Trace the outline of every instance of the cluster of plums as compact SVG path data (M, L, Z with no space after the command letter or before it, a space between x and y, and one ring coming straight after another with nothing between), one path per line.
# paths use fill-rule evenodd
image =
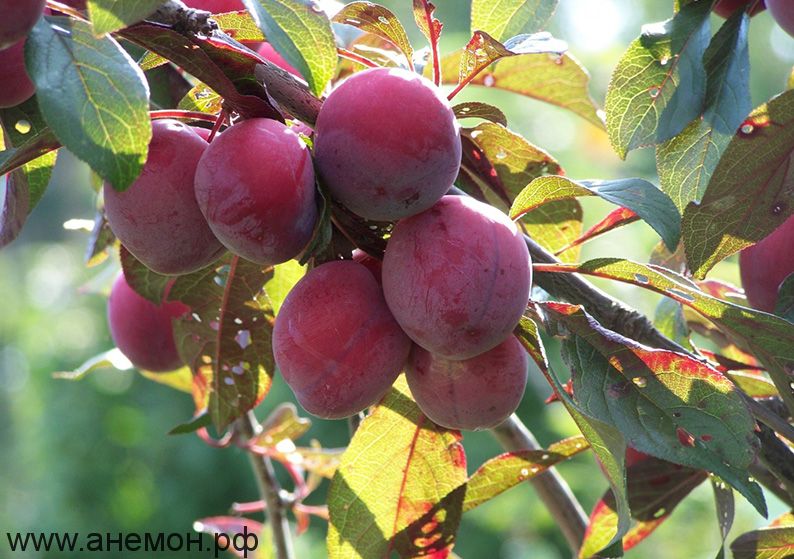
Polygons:
M331 92L320 111L314 134L314 157L294 129L274 120L250 119L235 124L208 143L205 132L171 120L154 120L148 159L140 176L125 192L104 186L106 220L123 245L147 267L162 274L181 275L209 266L227 250L266 267L297 257L310 241L318 217L314 168L332 195L363 218L395 222L382 261L358 251L348 260L333 261L312 268L295 286L282 305L274 326L273 347L278 368L304 408L316 415L332 419L353 415L376 403L404 369L416 402L433 421L449 428L477 429L495 426L516 409L525 388L528 364L525 350L512 333L528 303L531 279L529 253L519 229L502 212L470 198L445 195L458 174L461 157L460 129L452 109L437 87L412 71L373 68L353 75ZM122 276L116 281L109 303L110 330L118 347L137 365L150 370L168 370L180 365L169 323L188 309L168 302L158 307L134 293ZM146 331L159 338L159 346L146 340ZM138 320L144 309L150 317Z

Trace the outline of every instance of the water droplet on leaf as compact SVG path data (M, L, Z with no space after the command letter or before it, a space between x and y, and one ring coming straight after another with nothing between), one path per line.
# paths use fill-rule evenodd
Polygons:
M32 128L31 123L27 120L21 119L16 122L15 127L16 131L22 134L26 134L30 132Z

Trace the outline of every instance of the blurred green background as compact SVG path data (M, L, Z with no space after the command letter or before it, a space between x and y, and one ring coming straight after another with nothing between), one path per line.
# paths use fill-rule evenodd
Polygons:
M105 320L104 295L117 265L113 261L88 270L83 264L85 233L65 230L61 224L72 218L92 219L95 200L87 167L62 151L51 186L18 240L0 253L0 528L4 531L187 532L196 518L227 513L231 502L256 500L258 494L245 456L238 449L214 450L193 436L167 436L166 431L192 416L192 399L130 371L102 370L79 382L52 379L51 372L72 369L88 358L112 347ZM652 150L633 151L624 163L612 152L605 134L578 117L554 107L502 92L470 87L457 100L484 100L504 109L511 128L552 153L574 179L640 176L656 181ZM672 2L655 0L561 0L550 30L565 41L592 74L591 95L602 106L610 72L643 23L669 18ZM569 557L563 538L527 483L464 516L455 552L464 558L547 559ZM649 540L627 556L637 558L712 558L720 542L710 487L702 485ZM751 29L752 91L754 106L783 90L794 60L794 40L776 27L766 11L753 19ZM561 405L542 405L550 391L539 374L533 374L519 414L545 445L576 432ZM618 256L645 261L658 239L648 227L638 222L586 245L581 257ZM607 486L591 456L585 455L559 467L588 511ZM468 0L436 0L438 17L445 23L442 46L445 53L460 47L468 40L469 4ZM466 433L464 440L471 470L501 450L488 433ZM630 286L599 282L605 289L646 313L652 313L659 298ZM347 443L347 423L316 421L303 443L314 437L330 448ZM313 519L310 531L297 539L298 557L324 557L325 524ZM738 497L737 518L731 537L766 522ZM408 0L382 0L402 18L416 47L424 46L421 36L413 23ZM291 395L279 378L257 414L261 417ZM602 218L611 207L596 200L584 200L586 227ZM717 266L712 277L739 282L735 258ZM80 557L84 554L27 553L29 557ZM783 504L770 497L771 515L783 513ZM324 487L309 502L320 502L324 497Z

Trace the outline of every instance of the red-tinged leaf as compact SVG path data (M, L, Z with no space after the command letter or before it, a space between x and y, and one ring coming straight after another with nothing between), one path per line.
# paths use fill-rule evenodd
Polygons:
M393 12L385 7L366 1L355 1L345 6L333 17L332 21L353 26L366 32L377 36L388 41L398 48L405 56L410 68L412 66L413 50L404 28Z
M587 274L630 283L665 295L691 308L716 325L732 341L755 356L766 369L784 401L790 410L794 408L794 324L779 317L715 298L693 287L688 280L669 271L661 273L661 269L622 259L599 259L576 265L536 265L536 272L551 271Z
M296 447L289 439L284 439L267 454L280 462L312 473L323 478L332 479L340 464L345 448L323 448L319 446L305 447Z
M229 256L202 271L177 278L169 293L168 300L180 300L191 308L193 314L175 322L175 336L180 353L192 370L196 381L202 383L209 377L209 411L216 429L221 432L233 421L258 404L269 390L275 366L271 344L273 312L264 295L263 286L272 275L272 268L263 268L234 256Z
M471 475L468 481L463 508L464 513L493 498L507 490L546 471L555 465L572 457L589 448L589 444L583 436L576 436L553 444L546 450L527 450L502 454L487 461Z
M628 497L634 524L629 532L623 537L623 549L628 550L634 547L650 535L659 525L667 519L678 504L708 477L704 471L678 465L649 456L627 467L627 479ZM610 535L614 533L617 520L615 500L611 491L607 491L594 507L590 516L590 520L580 552L580 557L589 557L604 547Z
M715 369L693 358L672 351L651 349L604 328L579 306L560 303L539 303L552 325L570 334L563 342L562 355L572 372L575 401L591 415L617 427L633 449L674 463L714 472L739 490L763 515L766 511L763 494L756 483L748 480L746 470L755 458L760 443L754 433L755 423L734 384Z
M434 16L435 6L430 0L413 0L413 13L416 24L428 40L432 53L432 58L433 62L432 67L434 84L438 85L441 83L442 77L440 61L439 40L444 25Z
M222 539L216 540L221 545L225 543L229 544L227 548L233 555L242 559L249 559L254 556L250 553L257 548L267 548L261 537L265 532L265 526L261 523L244 517L224 516L201 518L193 523L193 528L196 532L205 533ZM254 540L259 545L253 546ZM240 536L235 541L236 535Z
M459 433L438 427L426 418L412 399L404 377L400 377L371 415L364 419L355 434L332 481L328 499L330 521L327 541L329 558L353 558L388 557L395 550L403 557L428 556L445 558L451 549L461 514L466 485L466 460Z
M269 100L264 86L255 79L254 68L261 63L256 54L222 34L206 38L196 36L188 37L164 26L147 23L139 23L120 32L123 37L173 62L221 95L230 108L247 118L261 117L274 119L284 122L281 114Z
M599 236L618 228L635 222L641 219L637 214L628 208L619 207L612 211L603 219L594 225L578 238L556 252L556 256L574 247L579 246Z
M735 539L731 545L734 559L786 559L794 556L794 514L787 513L777 519L768 527L746 533Z
M476 102L466 102L453 106L453 112L458 119L471 118L477 118L486 120L500 125L506 127L507 125L507 119L503 112L497 107L486 103Z
M790 172L794 161L794 90L788 90L753 111L731 141L715 169L701 202L689 204L684 211L682 226L682 236L690 269L696 278L702 278L721 260L763 239L794 214L794 205L791 201L791 191L794 186L794 175Z

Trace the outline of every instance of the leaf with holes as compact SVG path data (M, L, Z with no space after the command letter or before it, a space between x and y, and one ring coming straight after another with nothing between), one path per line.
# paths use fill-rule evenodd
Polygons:
M232 38L238 41L258 42L267 40L250 14L246 11L237 11L218 14L214 14L213 17L220 29Z
M511 218L516 219L533 209L547 202L581 196L595 195L615 204L632 210L658 233L670 250L675 250L680 236L680 215L669 197L652 184L642 179L619 179L608 181L581 180L576 181L560 176L551 176L536 178L516 197L510 210Z
M577 401L589 414L617 427L632 448L668 461L716 473L740 491L764 515L765 503L760 487L747 479L746 470L755 458L758 448L758 441L753 432L755 424L734 384L715 369L690 357L670 351L649 349L600 325L579 306L557 303L540 303L550 322L570 332L570 337L562 342L562 355L572 372L573 392Z
M283 442L267 453L272 457L280 462L291 465L326 479L332 479L339 467L346 448L323 448L319 446L305 447L297 447L289 441L281 441Z
M577 436L560 441L549 446L548 450L528 450L506 453L495 457L487 461L474 472L468 480L465 498L462 511L466 512L490 500L507 490L546 471L550 468L588 449L590 445L583 436Z
M118 30L140 21L150 15L163 4L166 0L87 0L88 14L96 34L101 35Z
M705 88L705 76L700 61L708 43L710 31L708 20L711 1L702 0L686 6L670 20L645 26L642 35L631 44L615 68L606 95L607 130L614 149L622 159L631 149L657 143L660 131L663 139L673 135L701 113ZM686 87L678 88L680 83L686 83ZM658 128L663 117L663 129ZM668 113L667 106L673 104Z
M705 471L681 466L651 456L647 456L628 466L626 471L628 498L634 523L631 529L623 538L623 548L627 551L634 547L646 538L663 522L668 518L678 504L708 477ZM580 551L580 557L590 557L607 545L610 535L614 533L617 522L616 505L613 493L609 489L595 505L590 515L590 519Z
M177 108L181 110L201 112L212 114L217 114L222 110L223 98L206 85L202 83L197 83L179 102Z
M377 36L389 42L398 48L404 54L409 65L412 65L413 50L404 28L394 13L387 8L367 1L355 1L343 7L333 18L334 22L353 26L363 31Z
M466 462L460 433L438 427L425 417L412 399L405 378L401 376L372 413L362 421L352 440L332 481L328 498L330 521L327 541L329 558L386 557L396 550L401 556L408 557L438 553L440 557L451 548L460 518L466 486Z
M243 0L258 26L278 53L282 55L307 81L312 92L319 97L333 77L337 63L337 53L334 35L328 18L313 0Z
M473 118L479 118L506 127L507 125L507 120L505 115L499 108L489 104L480 102L466 102L453 106L453 112L458 119Z
M794 214L794 204L790 201L794 190L794 174L790 171L794 166L794 90L788 90L753 111L730 142L713 174L700 204L690 203L683 213L682 235L690 268L696 278L703 278L716 263L764 238Z
M794 555L794 513L789 512L778 518L768 527L745 533L734 540L731 545L734 559L785 559Z
M564 247L558 250L555 254L558 255L566 251L579 246L597 237L607 233L613 230L640 220L641 218L633 211L623 207L619 207L612 211L600 221L595 224L580 236Z
M54 134L69 150L86 162L101 176L119 190L124 190L137 178L146 160L151 132L151 126L148 113L148 88L141 70L115 40L108 36L96 39L89 24L73 19L57 18L57 26L52 26L44 19L39 20L28 37L25 48L27 66L37 90L36 98L42 115Z
M191 308L193 314L174 322L175 337L180 354L191 368L197 381L210 377L209 411L216 428L220 431L259 403L269 390L275 366L271 344L273 313L262 292L263 286L273 273L271 268L266 269L235 256L229 256L204 270L177 278L170 290L168 300L180 300Z
M434 4L428 0L413 0L413 12L415 21L420 30L430 43L434 49L437 44L443 28L443 24L433 15L436 8Z
M485 31L498 40L503 40L522 33L533 33L542 30L553 14L557 4L557 0L473 0L471 7L471 29Z

